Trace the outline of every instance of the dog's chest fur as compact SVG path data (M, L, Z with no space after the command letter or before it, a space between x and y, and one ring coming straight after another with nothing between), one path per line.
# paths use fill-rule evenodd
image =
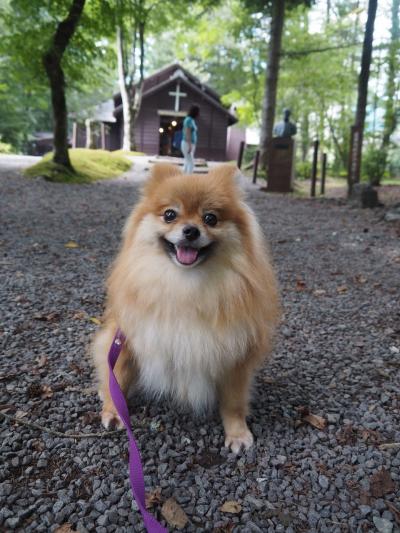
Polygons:
M139 385L147 392L156 396L166 394L183 404L189 404L194 410L201 410L211 405L214 401L216 385L225 370L231 366L245 354L248 343L248 333L244 324L236 324L220 329L198 318L195 313L182 315L176 314L167 319L150 315L138 317L135 328L128 335L139 369Z

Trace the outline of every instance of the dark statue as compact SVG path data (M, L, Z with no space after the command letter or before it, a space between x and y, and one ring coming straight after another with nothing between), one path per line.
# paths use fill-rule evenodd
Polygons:
M297 133L297 129L295 124L289 120L291 112L289 109L284 109L284 120L275 125L273 132L274 136L279 137L291 137Z

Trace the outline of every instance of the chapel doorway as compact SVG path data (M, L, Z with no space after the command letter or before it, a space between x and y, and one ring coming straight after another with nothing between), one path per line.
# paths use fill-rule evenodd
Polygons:
M180 148L182 137L182 133L183 117L172 116L167 116L160 116L159 135L159 155L179 157L183 157Z

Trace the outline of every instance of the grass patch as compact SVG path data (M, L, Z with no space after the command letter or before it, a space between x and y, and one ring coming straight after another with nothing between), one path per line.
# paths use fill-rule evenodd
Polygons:
M120 149L120 150L113 151L112 154L120 155L125 156L145 156L146 154L142 152L135 151L131 151L125 150Z
M53 162L51 153L46 154L40 162L24 170L24 175L28 177L43 177L48 180L53 182L86 183L115 177L130 169L132 163L122 155L103 150L93 150L81 148L68 150L74 172L69 171L64 167Z

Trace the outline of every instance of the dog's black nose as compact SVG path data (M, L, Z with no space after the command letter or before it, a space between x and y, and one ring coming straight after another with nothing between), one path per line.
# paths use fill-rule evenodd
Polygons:
M185 237L188 241L193 241L197 239L200 235L200 233L199 229L195 226L188 225L183 228L183 233Z

